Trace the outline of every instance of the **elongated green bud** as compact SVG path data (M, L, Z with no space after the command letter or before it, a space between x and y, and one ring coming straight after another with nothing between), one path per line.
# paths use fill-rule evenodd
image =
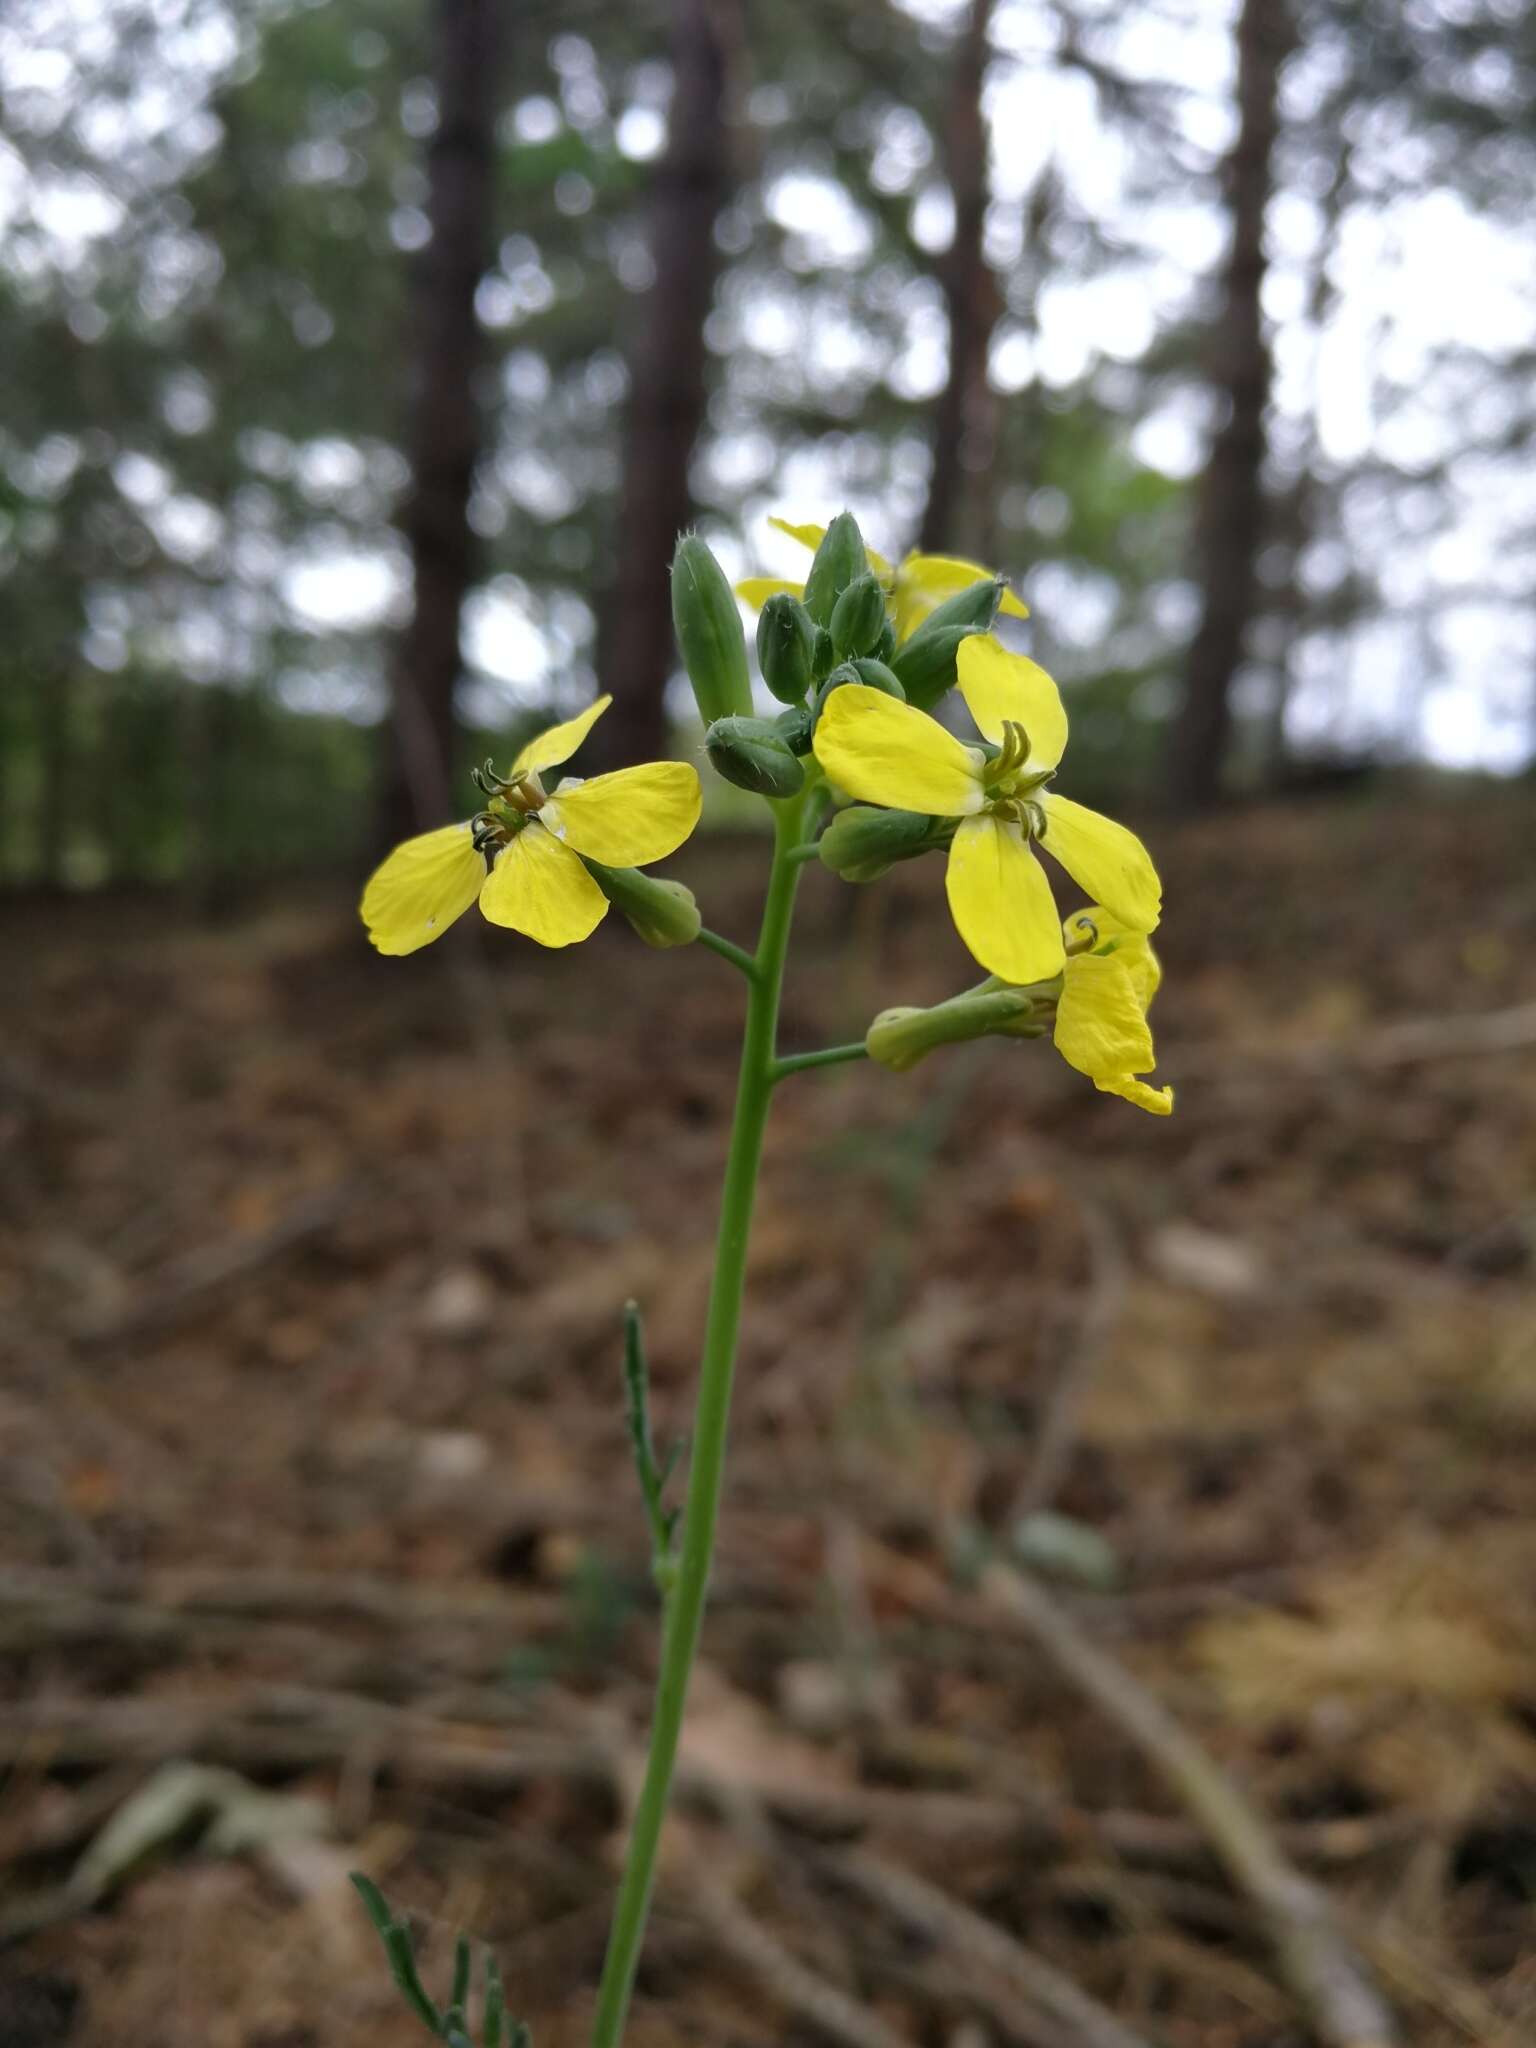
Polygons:
M714 722L705 733L705 746L712 764L724 779L751 792L773 798L785 798L797 794L804 784L805 769L773 722L759 718L731 716Z
M697 938L702 922L695 897L683 884L647 874L637 868L610 868L589 858L583 862L606 897L624 916L638 936L650 947L667 949L691 943Z
M818 843L818 855L824 866L847 881L862 883L876 880L894 864L943 846L953 834L954 821L938 820L916 812L853 805L833 815Z
M813 561L805 587L804 600L807 611L818 625L829 626L838 599L846 589L867 571L868 566L863 541L852 515L844 511L831 522Z
M841 660L870 654L874 651L886 622L885 597L878 580L867 572L855 579L839 596L833 610L829 628L836 656Z
M707 545L695 534L679 538L671 574L672 610L677 643L705 725L729 715L750 715L752 699L744 633L736 600L726 576Z
M1047 984L1036 990L1008 987L991 978L977 988L930 1008L893 1008L880 1013L869 1027L865 1041L869 1057L895 1071L906 1072L939 1047L994 1034L1033 1038L1043 1036L1048 1027L1050 1004Z
M894 621L887 617L879 639L873 651L875 657L884 663L889 664L898 645Z
M769 597L762 609L757 627L756 646L762 678L773 695L786 705L799 705L803 700L813 678L816 628L804 606L789 594L781 592Z
M905 688L908 700L923 709L931 709L955 682L957 652L962 640L972 633L990 631L1005 589L1001 580L973 584L938 606L895 652L890 664Z

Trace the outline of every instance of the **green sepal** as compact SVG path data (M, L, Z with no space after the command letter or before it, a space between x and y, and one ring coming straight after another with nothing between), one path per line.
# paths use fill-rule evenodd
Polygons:
M756 631L756 646L760 670L770 692L782 703L794 705L802 703L813 679L817 629L802 603L784 591L769 597L761 610Z
M999 579L972 584L937 607L895 652L890 665L904 686L908 701L929 711L956 681L957 652L962 641L972 633L990 631L1006 588Z
M892 865L944 847L952 837L956 821L935 819L919 813L854 804L834 814L818 841L818 857L829 870L849 882L865 883L880 878Z
M818 626L830 627L833 611L841 594L868 570L867 556L859 529L851 514L844 511L831 522L817 551L807 578L804 593L805 607Z
M606 897L618 909L644 943L656 949L668 949L694 942L703 923L694 895L684 884L632 868L611 868L584 856L583 863Z
M672 611L677 644L705 725L724 717L750 714L752 698L744 632L737 601L726 576L707 545L697 535L685 534L678 541L671 572Z
M726 781L757 794L777 799L795 796L804 785L805 769L774 723L758 717L730 717L717 720L705 733L705 747L714 768Z

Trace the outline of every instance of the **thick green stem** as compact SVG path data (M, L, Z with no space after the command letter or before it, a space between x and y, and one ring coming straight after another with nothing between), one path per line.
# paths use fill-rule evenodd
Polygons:
M775 849L757 950L748 982L747 1016L701 1364L680 1556L665 1623L647 1767L635 1813L599 1991L592 2048L616 2048L621 2039L647 1920L659 1842L663 1828L707 1593L724 1470L732 1385L752 1215L766 1123L775 1079L775 1041L781 985L799 867L789 858L800 832L804 796L775 806Z

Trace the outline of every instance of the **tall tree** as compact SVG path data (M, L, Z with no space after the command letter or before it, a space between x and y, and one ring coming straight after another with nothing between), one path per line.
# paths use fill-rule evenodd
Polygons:
M1263 473L1272 361L1260 304L1266 269L1265 218L1274 183L1273 158L1279 118L1278 95L1280 70L1296 43L1296 26L1289 0L1244 0L1236 31L1238 131L1223 171L1231 237L1222 282L1222 301L1211 339L1211 385L1219 408L1218 423L1198 493L1195 529L1197 570L1203 598L1201 618L1187 657L1184 698L1171 728L1166 770L1168 793L1179 804L1207 807L1219 794L1232 725L1231 690L1255 608L1265 512Z
M651 758L665 750L664 689L673 664L668 568L676 535L688 522L692 501L688 471L707 402L705 326L719 268L714 226L730 192L731 173L727 113L729 54L740 33L732 0L677 0L672 41L673 85L667 148L658 169L651 211L650 251L653 275L631 361L622 498L615 571L600 630L599 675L615 704L600 733L604 752L613 759Z
M948 325L949 355L947 378L933 413L931 478L919 539L924 552L982 548L988 520L971 512L962 501L966 480L987 470L994 433L993 400L987 381L989 342L1001 304L996 282L984 254L985 219L989 193L987 132L982 103L994 0L972 0L954 63L946 125L946 165L954 212L954 235L941 270Z
M416 348L407 440L412 482L399 518L413 564L414 607L390 664L391 742L382 798L381 839L391 839L448 816L455 749L454 698L461 667L459 619L476 570L476 545L468 514L475 469L486 435L479 385L484 343L475 304L479 283L493 260L496 121L504 16L501 0L435 0L433 24L437 117L428 152L430 238L419 262Z

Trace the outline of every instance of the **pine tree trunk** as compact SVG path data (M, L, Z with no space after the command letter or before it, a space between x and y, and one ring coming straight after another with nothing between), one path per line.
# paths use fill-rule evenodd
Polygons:
M677 534L688 524L692 505L688 468L704 415L706 356L704 330L719 266L713 230L730 188L727 100L728 57L737 32L733 0L676 0L673 36L674 83L668 144L656 175L649 240L654 273L632 355L623 485L615 574L602 616L598 675L615 703L594 738L602 757L613 764L655 758L666 751L665 687L676 665L671 622L669 568Z
M991 489L986 477L995 436L994 404L987 380L990 339L999 307L997 285L984 256L985 215L989 196L986 129L982 106L993 0L972 0L951 83L946 143L947 169L955 212L954 236L942 269L949 335L949 373L934 412L931 473L919 544L925 552L959 552L980 547L989 522L983 507L968 502L970 494Z
M452 817L456 733L454 699L460 668L460 615L475 573L477 550L467 515L474 473L484 440L485 418L478 391L484 351L473 302L494 247L495 123L506 8L501 0L433 0L433 30L439 119L428 149L430 238L417 269L415 354L407 433L412 482L398 521L410 550L414 590L413 617L397 642L391 669L390 748L381 799L380 836L385 843Z
M1224 170L1232 238L1224 275L1223 302L1213 340L1211 378L1220 418L1197 500L1195 546L1204 609L1187 659L1185 697L1171 729L1167 761L1167 788L1174 803L1197 808L1208 806L1218 797L1231 734L1231 690L1257 603L1257 562L1264 536L1263 470L1272 364L1262 319L1261 296L1266 268L1263 225L1273 186L1272 158L1278 123L1278 83L1281 66L1295 44L1296 30L1288 0L1244 0L1237 28L1238 135Z

